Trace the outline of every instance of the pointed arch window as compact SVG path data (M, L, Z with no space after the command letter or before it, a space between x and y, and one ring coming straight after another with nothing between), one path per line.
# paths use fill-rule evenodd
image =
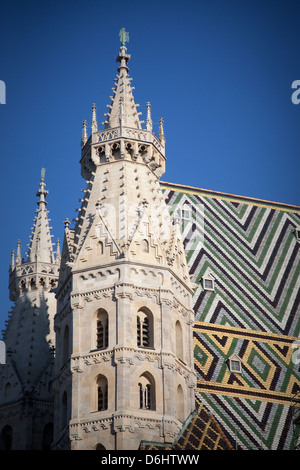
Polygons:
M138 311L137 318L137 347L153 347L153 316L150 310L144 307Z
M11 383L9 382L7 382L5 386L5 398L9 398L11 394Z
M102 375L98 375L97 380L97 409L98 411L102 411L107 410L108 406L108 386L107 379L106 377Z
M176 415L177 419L183 422L185 418L184 413L184 395L183 390L181 385L179 384L177 388L176 397Z
M138 398L139 402L138 404L140 409L149 410L155 410L155 386L153 377L148 373L144 373L146 374L141 375L139 379L138 386Z
M7 425L2 429L0 437L0 450L10 450L12 449L13 431L12 427L8 425Z
M68 325L66 325L64 330L63 341L63 363L64 363L68 360L69 356L69 329Z
M61 420L61 428L63 428L67 423L67 414L68 400L67 393L65 390L62 397L62 403Z
M106 449L103 445L104 444L98 443L95 448L95 450L101 450L99 451L103 450L107 450Z
M43 435L42 450L50 450L53 439L53 423L50 423L46 424L43 431Z
M175 325L176 345L176 355L182 362L184 361L183 346L183 335L182 328L181 324L179 320L177 320Z
M149 253L149 244L148 240L144 239L143 239L141 243L142 252L147 253Z
M96 348L99 349L103 349L108 347L109 322L108 314L106 310L102 309L98 309L97 313L96 324Z

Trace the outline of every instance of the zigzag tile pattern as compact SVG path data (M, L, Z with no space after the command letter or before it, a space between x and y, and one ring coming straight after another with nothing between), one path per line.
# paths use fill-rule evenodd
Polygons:
M296 438L293 434L291 396L300 391L300 372L292 360L294 342L300 335L300 244L295 235L295 228L300 226L300 208L253 200L215 193L211 195L192 189L179 190L169 189L166 183L165 193L172 215L181 217L182 234L192 280L197 284L194 294L195 325L194 334L195 369L198 377L197 395L223 427L235 448L252 449L292 449ZM227 360L234 352L242 359L242 374L230 373ZM214 291L203 290L203 277L210 272L214 278Z
M300 225L300 208L298 213L286 212L282 210L239 203L172 191L165 192L171 213L175 214L179 209L190 207L191 219L182 223L182 231L190 272L193 281L199 285L194 296L194 307L196 314L196 320L217 323L293 336L298 336L300 331L300 318L299 314L300 294L299 278L300 274L300 244L297 240L294 233L295 228ZM203 291L201 280L209 269L215 277L215 292Z

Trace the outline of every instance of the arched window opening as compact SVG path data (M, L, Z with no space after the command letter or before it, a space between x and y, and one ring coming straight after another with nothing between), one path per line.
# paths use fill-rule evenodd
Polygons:
M108 385L106 377L100 374L97 378L97 409L98 411L102 411L107 410L108 406Z
M103 255L104 250L103 243L104 242L100 241L98 243L97 250L97 254L99 255Z
M178 385L177 389L176 398L176 415L177 419L183 422L185 418L184 413L184 395L183 390L181 385Z
M46 424L43 431L43 435L42 450L50 450L51 448L52 443L53 439L53 423L50 423Z
M143 308L138 311L137 320L137 347L153 347L153 316L149 309Z
M62 405L61 422L61 428L63 428L67 423L67 410L68 402L67 393L68 392L64 391L62 399Z
M144 374L139 378L138 389L138 400L139 400L138 404L140 409L148 410L152 409L153 411L155 408L155 392L154 381L151 375L149 374Z
M5 389L5 398L9 398L11 393L11 384L9 381L7 384L6 382Z
M68 360L69 356L69 329L68 325L66 325L64 330L63 341L63 363L64 363Z
M6 425L2 430L0 440L0 450L10 450L12 449L13 431L11 427L12 426Z
M175 327L176 341L176 356L183 362L184 357L183 350L183 334L181 325L180 321L176 321Z
M24 279L23 279L20 284L21 291L22 293L26 292L26 283Z
M96 446L95 450L106 450L106 448L100 443L99 442Z
M106 311L102 309L99 309L97 314L96 327L96 345L97 349L101 349L109 347L108 346L108 331L109 322L108 315Z
M149 244L148 240L144 239L141 242L141 244L142 252L147 253L149 253Z

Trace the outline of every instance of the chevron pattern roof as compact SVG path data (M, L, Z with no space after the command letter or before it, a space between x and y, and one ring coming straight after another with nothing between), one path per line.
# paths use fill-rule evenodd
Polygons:
M290 398L300 391L300 366L293 361L293 352L300 334L300 244L294 232L300 224L300 208L281 204L183 187L163 183L170 212L181 219L181 228L191 277L197 286L194 293L195 324L194 331L194 345L195 367L198 379L197 397L214 415L225 431L228 439L235 448L250 449L293 449L299 432L292 424L294 406ZM234 353L241 361L242 369L241 373L230 372L229 359ZM213 289L205 289L203 280L208 274L213 281Z

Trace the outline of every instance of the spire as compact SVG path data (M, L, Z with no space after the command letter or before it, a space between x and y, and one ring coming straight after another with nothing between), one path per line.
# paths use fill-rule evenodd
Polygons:
M151 110L151 106L150 102L147 102L147 112L146 129L151 132L152 132L152 125Z
M120 50L116 60L120 65L118 68L118 74L115 80L116 84L114 88L112 88L113 92L113 96L110 97L111 100L111 104L106 106L109 108L109 112L104 114L107 120L103 123L106 129L120 126L120 120L122 125L133 128L141 129L141 122L138 115L142 114L136 110L140 106L135 103L132 91L135 89L131 85L131 79L128 73L129 69L127 65L131 56L126 53L127 49L125 45L129 40L129 35L123 27L119 34L121 42Z
M38 203L38 208L36 212L36 216L32 233L31 241L27 257L27 262L39 261L44 262L53 263L53 254L50 231L48 215L48 211L46 209L47 204L46 199L48 192L45 188L45 184L44 180L45 176L45 169L43 168L41 172L41 179L38 191L35 196L39 197Z
M92 133L97 132L98 128L96 114L96 104L94 103L92 107L92 122L91 127Z
M164 145L165 144L165 140L163 124L163 118L160 118L159 121L159 138L160 142Z
M60 240L58 237L57 241L56 250L56 263L59 267L61 260L61 255L60 244Z
M85 119L83 122L82 129L82 133L81 146L83 147L87 141L87 122Z
M15 267L15 251L13 250L12 249L11 254L10 270L11 271L13 271Z
M17 246L16 263L17 266L21 264L21 241L19 240L18 239Z

